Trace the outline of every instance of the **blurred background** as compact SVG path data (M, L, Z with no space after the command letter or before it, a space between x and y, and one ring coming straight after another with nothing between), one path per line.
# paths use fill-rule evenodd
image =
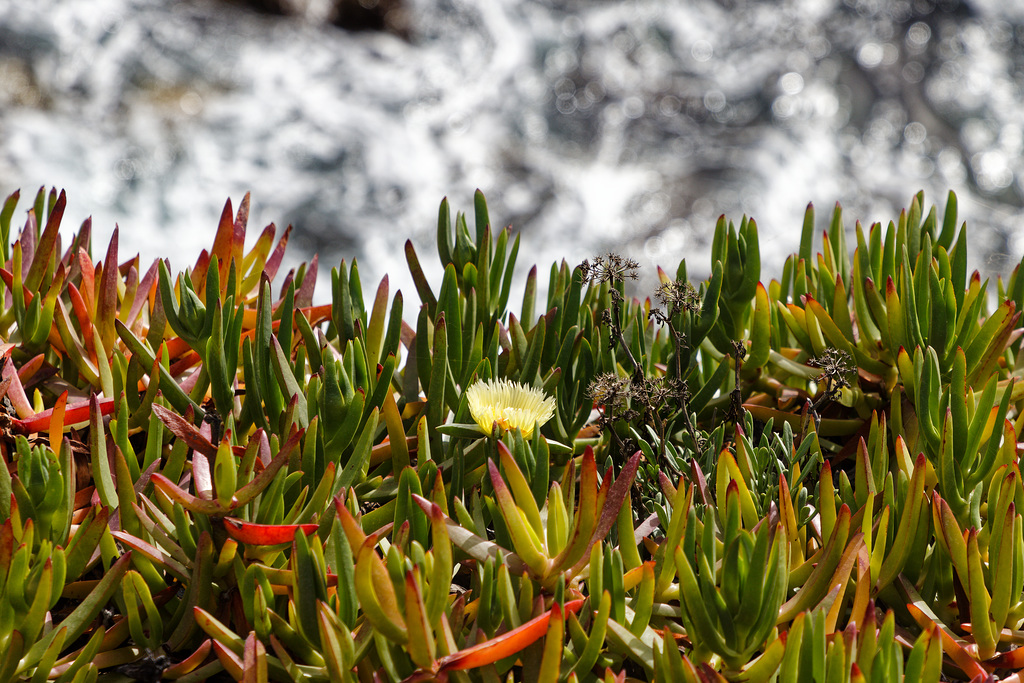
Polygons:
M320 254L321 281L342 258L358 257L366 289L386 273L414 300L401 246L412 237L425 265L437 262L431 246L441 197L471 213L473 189L483 189L494 221L523 232L518 273L564 258L572 265L610 249L638 259L651 283L658 263L672 269L685 256L692 276L706 275L711 234L718 214L754 216L759 226L767 281L798 243L804 207L813 200L822 230L835 201L843 203L847 226L893 218L919 188L942 207L949 188L958 192L961 216L971 226L973 265L988 276L1008 273L1024 253L1024 5L1020 0L831 0L747 1L455 0L92 0L0 0L0 195L22 188L24 209L40 185L67 188L70 225L93 215L97 241L121 225L121 260L138 251L146 262L164 256L183 269L209 244L224 201L252 191L251 229L293 223L292 261Z

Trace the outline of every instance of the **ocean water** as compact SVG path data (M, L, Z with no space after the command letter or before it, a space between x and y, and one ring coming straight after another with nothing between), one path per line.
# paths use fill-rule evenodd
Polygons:
M119 225L122 258L139 251L145 262L164 257L183 269L209 244L225 200L252 191L251 233L269 223L293 224L292 264L318 252L324 286L330 266L357 256L367 290L385 273L414 301L402 247L411 238L436 279L440 275L431 249L439 201L447 195L454 209L471 211L474 189L485 191L493 221L523 234L518 272L564 258L572 265L610 249L639 260L650 286L657 264L672 268L685 256L693 276L708 272L710 240L717 215L751 215L759 224L766 280L797 245L804 207L814 201L823 230L834 202L843 203L846 226L893 218L919 188L942 205L950 188L959 195L961 217L970 223L973 264L987 275L1007 274L1024 254L1024 2L903 0L533 1L406 0L407 36L340 30L322 20L323 5L311 0L293 17L264 16L222 1L97 0L89 3L0 0L0 194L21 188L25 197L43 185L67 189L71 225L92 215L98 241Z

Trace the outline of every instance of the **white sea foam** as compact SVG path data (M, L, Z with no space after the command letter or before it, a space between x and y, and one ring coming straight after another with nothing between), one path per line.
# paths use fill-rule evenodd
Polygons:
M952 15L922 14L914 3L746 2L579 2L411 0L412 38L342 31L313 21L257 16L230 4L207 0L170 4L154 0L99 0L87 4L40 0L0 5L0 193L52 184L69 190L69 221L92 214L98 241L120 223L123 256L139 250L146 260L166 256L182 268L208 245L224 199L253 191L252 225L296 223L294 261L320 251L322 277L342 258L358 256L367 290L387 271L412 310L415 301L401 247L410 235L436 279L432 241L440 197L471 213L473 188L483 188L494 219L524 232L519 274L563 257L572 264L606 249L617 249L651 267L688 258L693 276L707 272L710 231L718 214L752 213L759 223L768 276L796 246L805 203L814 200L823 229L833 202L842 200L848 220L888 220L919 189L943 203L946 189L956 189L988 272L1004 272L1020 258L1023 98L1017 80L1021 27L1012 7Z

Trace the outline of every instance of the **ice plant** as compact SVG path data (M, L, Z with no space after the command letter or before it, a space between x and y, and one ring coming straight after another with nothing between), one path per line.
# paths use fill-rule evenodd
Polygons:
M482 432L489 435L495 423L503 430L519 429L525 439L532 436L535 423L539 426L550 420L554 413L555 403L554 398L546 396L543 390L525 386L517 382L505 380L477 381L466 390L470 412Z
M889 228L857 226L851 251L838 206L816 256L813 208L780 279L762 283L756 224L720 219L712 239L710 279L691 284L685 261L658 274L660 306L625 294L637 264L613 255L572 268L564 261L551 267L546 297L538 301L536 267L527 278L521 312L507 309L519 243L508 228L496 232L480 192L471 218L440 205L436 247L445 274L437 290L408 242L406 253L419 301L415 328L403 321L410 297L382 282L367 298L356 262L331 269L330 302L314 306L317 258L275 282L288 236L269 226L246 252L249 201L224 210L211 247L183 274L165 262L118 261L116 231L101 261L91 250L90 221L71 236L59 231L66 198L40 191L21 230L12 226L18 195L0 205L0 394L13 414L0 417L0 682L94 680L100 675L187 681L217 679L319 681L535 680L760 681L858 681L1023 680L1024 669L1024 483L1019 460L1024 404L1024 272L1019 268L992 293L977 272L968 277L966 239L951 195L943 217L918 196Z

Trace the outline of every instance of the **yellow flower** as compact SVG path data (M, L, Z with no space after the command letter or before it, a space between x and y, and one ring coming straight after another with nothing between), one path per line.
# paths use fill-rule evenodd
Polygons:
M519 429L525 439L532 436L534 425L543 425L554 415L555 400L551 397L547 397L542 390L525 386L519 383L506 380L477 381L467 389L467 397L471 414L483 433L491 434L493 425L497 424L504 430Z

